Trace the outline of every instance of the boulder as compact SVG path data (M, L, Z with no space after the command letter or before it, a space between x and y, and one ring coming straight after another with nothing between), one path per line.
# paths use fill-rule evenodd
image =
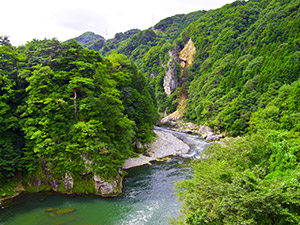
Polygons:
M119 175L118 174L115 180L111 179L108 181L103 180L101 177L95 174L94 173L94 178L96 194L98 194L104 197L117 196L122 193L122 177Z
M61 183L58 181L54 180L50 180L49 183L52 189L52 190L57 191L58 191L58 190L60 187Z

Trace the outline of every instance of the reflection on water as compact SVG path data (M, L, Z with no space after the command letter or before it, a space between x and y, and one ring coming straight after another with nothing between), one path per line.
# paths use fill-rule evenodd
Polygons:
M179 213L181 207L181 203L177 201L174 188L174 181L189 179L192 175L192 171L187 165L187 160L179 157L174 157L171 161L154 163L150 166L146 166L130 169L124 181L124 192L123 196L116 198L103 198L92 196L68 196L64 195L39 193L37 194L25 194L15 199L10 207L0 210L0 224L25 225L38 225L71 224L108 225L121 224L126 225L151 224L168 224L168 217L176 217ZM208 144L196 136L179 133L174 134L192 147L190 154L201 151ZM57 209L75 209L75 211L67 214L58 214L54 211L49 213L45 211L50 208Z

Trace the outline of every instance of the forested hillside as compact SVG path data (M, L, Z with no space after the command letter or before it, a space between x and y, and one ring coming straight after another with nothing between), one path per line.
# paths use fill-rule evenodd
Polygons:
M136 144L149 142L153 137L153 126L157 113L150 95L147 79L138 69L136 65L123 55L114 54L104 59L97 51L85 49L73 41L62 43L54 39L50 40L34 40L19 48L14 48L6 37L1 37L0 49L1 77L0 145L0 181L4 188L0 188L5 195L9 192L5 185L9 183L12 192L14 181L22 180L18 183L25 189L36 190L51 189L70 192L103 194L94 183L100 179L112 183L118 177L124 161L132 155L133 151L138 151ZM112 190L111 195L118 194L116 190Z
M174 223L182 224L184 220L188 224L299 224L300 220L299 208L300 192L299 180L300 146L299 131L300 113L299 109L300 73L300 0L280 1L265 0L254 2L237 1L214 11L207 12L201 19L187 27L181 35L183 43L191 37L197 49L193 65L185 71L184 77L188 82L188 110L185 117L197 123L204 123L231 136L243 135L243 137L229 138L225 141L211 145L203 154L203 159L193 164L195 171L194 178L189 181L185 181L178 184L179 196L184 199L184 211L185 219Z
M105 39L100 35L98 35L90 31L88 32L86 32L78 37L67 41L75 40L76 41L84 47L90 49L90 50L92 49L97 51L101 49L103 46L105 42Z
M186 15L179 15L165 19L150 29L138 32L111 51L121 52L135 61L142 71L146 73L152 86L157 106L160 111L170 113L176 110L182 93L186 94L184 120L206 125L229 136L220 143L213 143L203 154L203 159L193 163L195 174L194 179L178 183L179 196L184 200L183 209L183 218L171 223L178 224L300 224L299 208L300 197L299 174L300 152L300 107L300 0L251 0L249 1L236 1L216 10L200 11ZM182 56L182 51L187 43L192 43L196 49L189 67L181 66L185 62ZM171 93L166 92L166 85Z

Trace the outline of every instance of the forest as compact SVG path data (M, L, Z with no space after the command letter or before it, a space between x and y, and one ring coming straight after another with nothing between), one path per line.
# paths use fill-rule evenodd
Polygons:
M61 182L65 176L71 176L74 184L74 189L69 191L81 193L91 193L95 192L91 183L87 184L91 174L97 175L105 180L117 175L125 160L135 152L141 150L136 147L137 142L146 143L154 138L153 125L157 116L157 112L151 97L147 79L138 69L136 65L122 54L113 54L105 59L96 51L85 49L75 41L61 43L55 39L49 40L33 40L24 46L16 48L11 45L7 37L1 37L0 48L1 75L0 120L1 125L0 146L0 178L2 190L5 194L9 193L9 189L17 182L21 182L25 189L33 187L38 190L49 189L47 182ZM61 191L67 191L65 186L60 185ZM39 179L41 184L33 186ZM10 186L6 187L8 179ZM84 176L88 176L83 183Z
M117 174L122 162L137 150L134 146L137 141L145 143L153 138L153 125L158 119L158 113L170 114L180 107L178 99L183 92L187 96L183 120L211 127L216 132L224 134L226 138L209 146L202 154L200 159L193 161L194 178L176 183L177 194L183 202L181 218L170 220L172 224L300 224L300 218L300 57L300 0L237 0L218 9L168 17L147 30L133 29L108 40L89 32L62 44L56 40L35 40L15 49L6 37L1 37L0 50L1 75L0 116L0 180L34 176L49 167L58 178L69 172L76 177L81 170L87 170L84 158L98 163L90 165L88 169L104 177L108 177ZM176 57L190 39L196 48L191 67L181 68ZM172 58L175 66L174 75L178 85L169 96L164 91L164 79L170 68Z

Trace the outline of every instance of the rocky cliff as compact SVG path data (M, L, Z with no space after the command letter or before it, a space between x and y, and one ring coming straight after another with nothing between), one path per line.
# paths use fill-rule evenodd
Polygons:
M182 81L177 79L179 78L176 74L177 70L176 69L176 63L180 64L181 72L180 71L180 76L182 76L184 68L191 66L193 62L193 57L196 51L196 49L191 39L189 39L184 48L180 51L178 47L174 47L171 51L169 51L170 58L168 62L167 67L168 68L165 74L163 84L165 93L169 96L170 96L177 87L182 86Z
M178 86L178 79L176 75L176 62L179 63L180 63L180 58L179 60L178 54L179 50L178 47L176 47L169 51L170 58L167 65L168 69L166 73L165 74L163 82L164 90L169 97Z
M16 188L14 188L14 194L10 194L7 198L13 197L18 194L25 191L28 192L51 191L66 194L93 194L98 195L104 197L113 197L118 196L122 194L123 182L124 174L121 168L116 176L112 176L108 179L104 179L104 178L98 175L93 171L88 172L84 171L78 176L78 175L75 176L68 172L62 173L62 175L53 174L50 169L46 165L44 162L41 167L32 175L25 180L17 184ZM6 199L5 196L1 196L0 202Z

